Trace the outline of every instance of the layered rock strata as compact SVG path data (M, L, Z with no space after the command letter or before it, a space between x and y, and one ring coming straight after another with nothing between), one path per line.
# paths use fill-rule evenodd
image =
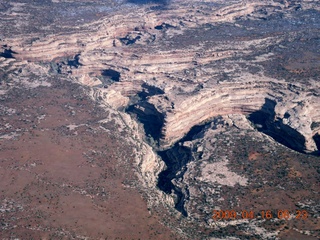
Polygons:
M283 120L284 125L297 131L303 136L305 142L299 149L311 152L317 150L313 137L319 133L319 127L310 128L320 122L317 102L319 94L317 80L310 78L304 82L291 82L280 76L278 79L266 77L262 69L253 75L244 70L249 67L261 68L258 63L277 59L277 53L263 50L277 45L284 44L291 39L299 39L303 31L290 30L284 34L269 29L261 36L245 39L243 33L248 29L239 19L249 15L258 18L262 11L265 18L274 18L280 12L292 18L296 8L308 9L315 6L313 2L291 3L287 2L281 3L274 1L251 1L249 2L238 2L224 7L222 1L211 6L194 3L200 10L192 10L186 14L189 5L185 3L179 7L173 2L166 11L148 11L146 7L130 13L125 10L121 13L116 12L110 17L85 25L86 31L75 31L66 35L49 35L27 43L18 38L7 39L3 45L4 54L10 51L10 55L4 63L12 64L16 67L23 62L53 61L58 63L67 57L77 56L78 65L74 66L62 62L59 67L62 74L68 74L83 84L93 86L101 84L101 73L107 69L119 72L119 81L104 89L97 89L97 97L105 96L105 100L116 108L127 107L131 97L142 91L144 82L163 90L164 94L148 97L147 102L153 105L158 112L164 116L164 120L159 139L161 148L169 147L188 132L192 126L204 123L215 116L236 113L249 114L262 108L266 98L277 102L274 118L283 119L284 114L291 111L290 117ZM212 24L222 24L226 25L222 37L230 36L228 41L213 37ZM199 34L198 29L204 24L208 25L201 30L203 35L209 34L206 40L194 40L196 35L187 41L189 34ZM182 49L170 47L172 38L181 38L185 43ZM257 58L243 68L243 60L249 56ZM230 62L228 69L224 66L217 66L216 62ZM224 74L229 78L221 81L220 74ZM170 50L163 51L161 45L167 45ZM158 26L165 26L160 31ZM316 25L313 30L318 31ZM185 16L180 19L176 16ZM233 66L229 66L233 60ZM311 83L311 89L307 87Z
M15 24L20 26L21 35L15 35L6 29L1 37L0 74L6 81L1 82L1 95L18 86L31 88L50 85L45 79L63 77L88 87L90 96L102 105L116 112L115 116L119 121L119 127L131 129L134 137L128 140L137 147L134 155L144 187L151 189L156 186L163 164L149 146L141 141L145 137L156 150L170 150L196 126L214 123L217 116L228 116L225 125L244 130L242 134L262 139L266 143L269 138L259 134L259 130L286 146L300 152L318 154L320 143L319 39L320 29L320 7L317 1L239 1L222 1L173 1L166 5L150 4L137 6L123 3L104 14L90 14L90 19L71 28L68 16L60 19L61 26L57 27L52 23L39 29L24 32L23 21L33 21L29 15L21 14L21 4L13 3L3 7L0 16L8 21L15 18ZM219 164L211 160L209 152L214 150L209 139L221 131L212 126L213 130L207 129L201 133L206 139L201 147L194 138L179 143L192 150L182 167L163 180L170 182L172 192L158 193L160 198L153 197L178 210L194 222L207 217L211 206L206 205L205 217L199 213L201 199L197 199L196 194L210 195L217 191L193 183L195 175L200 182L224 182L220 175L210 176L210 172L219 167L229 180L226 186L245 186L249 182L245 177L226 170L232 157L223 158ZM214 225L211 221L199 224L210 228ZM143 124L138 126L127 113ZM210 205L219 200L209 199ZM278 149L274 144L268 151ZM204 158L202 163L192 161ZM195 174L197 167L203 171ZM198 144L199 150L191 147ZM142 136L142 127L146 136ZM186 166L191 160L190 168Z

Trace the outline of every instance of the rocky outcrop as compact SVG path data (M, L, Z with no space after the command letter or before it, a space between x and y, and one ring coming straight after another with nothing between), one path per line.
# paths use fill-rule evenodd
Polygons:
M147 132L159 132L151 135L159 141L162 149L170 147L187 133L192 127L206 122L215 116L233 113L249 114L261 110L266 98L276 101L275 118L281 119L281 129L292 129L300 134L305 143L299 149L310 152L318 150L313 138L319 131L319 127L311 128L311 124L320 122L318 107L318 81L295 83L268 77L260 70L259 74L251 74L244 70L249 67L261 68L258 63L271 60L278 53L274 52L265 53L263 49L285 42L287 37L271 32L257 38L242 38L243 31L235 19L248 15L259 16L261 9L266 9L264 14L271 17L276 9L290 13L298 5L285 2L281 4L275 1L249 1L245 3L240 1L236 4L225 6L221 1L212 6L199 5L201 11L192 10L179 21L177 17L187 11L187 4L176 8L173 2L169 11L146 13L142 8L133 13L124 12L129 15L125 18L119 12L114 12L112 16L86 25L86 31L72 33L67 35L48 35L42 38L27 42L18 38L7 40L7 46L1 56L14 59L17 65L25 60L34 62L45 61L64 61L58 73L68 75L83 84L93 86L103 86L107 89L97 89L96 97L102 98L117 109L122 109L130 106L130 99L144 90L143 83L161 89L163 94L147 97L144 102L132 107L141 115L147 116L150 108L157 112L157 118L162 123L156 124L155 131L149 126ZM199 34L196 29L203 24L207 24L202 33L214 34L210 31L212 24L226 21L231 23L224 27L222 36L229 36L229 41L222 40L217 35L216 39L208 36L211 40L194 42L193 36L189 41L183 40L185 48L174 47L170 41L174 38L188 38L188 34ZM241 60L250 56L257 58L243 68ZM227 62L232 60L235 64L227 68L215 65L222 61ZM172 27L157 28L161 24ZM167 50L162 49L161 45L167 45ZM306 86L312 83L312 91ZM307 3L303 3L304 8L308 7ZM291 117L284 118L285 113ZM292 38L296 33L292 31ZM63 58L70 58L66 62ZM222 75L228 78L223 80ZM256 55L261 50L260 56ZM228 27L232 32L228 33Z
M222 199L215 182L227 187L246 186L248 179L230 170L227 165L237 157L214 145L215 140L227 148L236 142L224 145L224 139L217 138L216 134L225 133L224 129L231 126L229 137L234 133L240 139L245 135L259 139L265 143L272 137L277 142L299 152L319 154L320 141L320 95L318 50L320 26L319 3L315 1L278 1L274 0L226 1L187 1L173 1L163 7L154 3L136 6L124 4L101 17L91 15L92 21L85 20L70 29L69 17L61 18L61 26L48 25L39 30L22 29L14 35L5 29L0 54L0 76L5 75L6 82L1 82L0 96L14 88L22 86L34 87L47 85L46 78L64 78L87 87L87 93L98 103L115 111L113 116L121 129L129 128L133 137L127 140L136 147L135 155L137 170L145 188L150 190L154 201L158 200L171 208L175 207L179 212L193 220L200 221L202 225L212 227L213 223L201 214L212 212L211 207ZM24 21L32 21L28 15L20 14L19 10L23 6L12 2L12 8L0 12L0 16L22 26ZM270 151L276 150L278 146L274 141L265 154L271 159ZM217 149L229 157L220 157L218 161L213 154ZM199 204L205 198L208 204L200 210ZM193 133L198 127L201 138ZM220 168L222 173L211 173ZM162 191L155 190L156 185ZM255 155L247 158L255 159Z

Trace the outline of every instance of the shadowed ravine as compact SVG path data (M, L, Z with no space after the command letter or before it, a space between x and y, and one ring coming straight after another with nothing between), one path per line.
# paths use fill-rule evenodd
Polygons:
M252 113L247 117L257 128L257 130L266 134L273 138L274 140L291 149L297 151L301 153L305 153L305 140L304 136L294 129L287 125L283 124L282 119L275 118L275 110L276 102L269 99L265 99L265 103L260 110ZM287 118L287 115L283 116Z
M219 117L217 117L205 124L193 127L186 136L176 143L170 148L166 150L157 152L166 165L166 169L159 174L157 187L167 194L175 193L176 197L175 208L185 216L189 216L188 215L184 207L184 202L188 197L188 190L180 188L173 183L176 179L182 178L187 169L187 165L190 161L194 161L193 154L199 154L192 149L183 146L184 142L193 140L195 138L201 138L207 126L213 123L214 124L218 121ZM282 123L282 119L275 119L275 110L276 102L266 98L265 103L259 111L256 111L248 115L248 120L254 124L257 130L273 138L277 142L295 151L306 154L304 146L305 141L303 136L297 131ZM314 139L318 147L320 139L319 135L315 135ZM197 159L201 159L201 155L197 155ZM317 156L318 152L310 154Z

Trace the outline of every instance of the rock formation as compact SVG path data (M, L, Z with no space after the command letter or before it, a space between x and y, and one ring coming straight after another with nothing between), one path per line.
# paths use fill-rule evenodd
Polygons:
M76 79L83 84L92 86L100 85L103 71L110 70L119 72L119 81L104 89L96 89L100 93L95 96L106 95L106 100L116 108L128 106L129 99L143 90L143 83L159 88L165 93L149 97L145 100L154 106L156 111L165 116L161 131L160 148L167 148L186 134L192 126L202 124L215 116L236 113L248 114L260 110L267 98L276 102L275 118L282 119L286 112L291 111L290 117L284 120L283 124L299 132L304 138L299 149L310 152L318 150L313 138L319 131L319 126L311 130L311 123L319 123L318 102L318 85L316 79L309 78L305 81L290 81L284 77L273 78L266 76L259 63L279 58L279 50L265 50L273 47L286 48L285 44L292 39L301 39L304 31L290 30L290 24L286 33L278 33L279 30L269 29L260 32L258 36L245 39L244 32L251 32L241 19L245 16L259 19L261 13L272 22L277 9L292 18L295 9L302 7L305 11L314 6L314 3L280 3L273 1L253 1L245 3L239 2L225 7L221 1L212 6L198 3L196 8L186 15L189 4L184 4L177 9L178 4L172 3L166 11L152 11L148 12L148 8L143 8L131 13L126 12L122 13L116 12L110 17L86 25L86 32L74 29L74 33L47 35L32 42L32 33L28 39L22 38L5 39L3 51L4 63L18 65L23 62L58 62L62 58L77 56L78 66L64 61L60 66L60 72ZM253 67L261 69L253 74L244 69ZM244 61L250 57L255 57L254 61ZM283 30L287 27L280 24L279 28ZM253 27L252 34L256 32L257 27ZM222 80L220 74L228 78ZM304 41L316 41L311 38ZM177 41L181 47L175 47ZM311 30L318 31L316 27ZM224 65L218 66L223 61ZM183 16L180 20L178 16Z
M22 31L13 33L5 29L1 39L2 51L0 57L1 75L6 74L7 82L2 82L1 95L20 85L32 87L47 85L45 78L51 77L58 78L62 76L89 88L88 94L100 104L116 111L131 124L127 125L135 134L140 144L136 154L142 180L147 188L155 187L163 162L142 139L148 141L155 151L175 151L191 149L187 159L182 164L175 155L170 161L179 161L179 171L170 172L162 179L169 182L171 192L159 193L171 208L173 204L181 213L200 223L203 212L209 213L212 206L200 213L196 194L212 194L219 190L194 184L194 177L203 183L223 182L221 176L209 174L217 168L229 180L222 185L230 187L237 185L246 186L249 180L227 169L231 156L226 156L219 162L209 162L210 156L214 150L209 139L214 139L220 130L215 129L214 122L222 116L221 128L241 136L235 129L241 129L267 143L268 136L260 135L259 131L271 137L278 142L298 152L318 154L320 145L320 103L319 64L320 5L316 0L302 1L253 0L247 1L192 1L184 0L162 4L152 3L139 5L125 3L119 8L115 6L106 14L88 15L91 20L78 21L71 29L68 17L61 17L61 24L55 28L54 22L45 27L41 25L41 30L23 30L23 21L34 21L18 11L24 4L12 3L0 14L2 18L15 21ZM195 134L190 140L188 136L196 126L208 126L202 130L204 145L199 144ZM200 224L213 227L212 221ZM194 150L197 144L206 150ZM66 1L53 1L55 6ZM35 76L36 81L31 81L29 76ZM202 159L201 164L191 160ZM61 9L52 8L60 14ZM210 199L212 205L217 199ZM142 125L133 123L134 119ZM190 199L183 202L187 195Z

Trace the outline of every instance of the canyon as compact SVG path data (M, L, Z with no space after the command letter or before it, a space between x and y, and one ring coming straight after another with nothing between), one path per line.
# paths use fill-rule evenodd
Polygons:
M317 239L319 232L320 84L319 80L320 66L320 4L314 0L291 1L287 0L209 1L107 1L101 4L90 1L47 1L41 5L21 1L12 3L0 0L1 30L0 76L1 80L0 96L5 107L6 99L16 91L27 92L53 88L65 83L69 90L79 86L83 95L106 113L97 122L97 128L118 140L113 140L123 146L119 152L112 155L124 163L122 167L132 168L132 184L127 184L142 195L147 203L149 212L159 217L159 228L166 227L182 238L197 239L215 238L288 239L296 238ZM270 209L274 210L287 209L293 211L297 208L308 210L310 217L306 222L292 217L288 220L274 219L270 222L258 218L251 221L244 219L214 222L211 212L215 209L242 211ZM13 107L8 105L4 112L1 141L19 138L17 131L9 132L8 112ZM68 122L63 131L81 128L80 123ZM134 159L128 164L126 158Z

